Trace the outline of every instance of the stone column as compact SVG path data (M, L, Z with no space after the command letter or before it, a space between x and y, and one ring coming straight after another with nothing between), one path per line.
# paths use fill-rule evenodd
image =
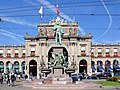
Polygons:
M72 56L68 55L68 67L72 66L71 65L71 57Z
M47 54L49 53L45 52L44 53L44 59L46 66L47 67L48 67L48 63ZM44 46L44 51L47 51L47 43L45 43Z
M39 73L41 73L39 72L40 70L39 70L40 62L37 60L37 78L39 79ZM38 59L38 58L37 58Z
M68 67L72 66L71 65L72 58L71 49L71 43L69 43L69 47L68 60L68 64L69 62Z
M26 73L29 77L29 64L28 60L26 60L25 65L25 75Z
M19 72L22 72L22 66L20 62L19 65Z
M6 73L6 63L4 63L4 73Z
M87 66L87 74L88 74L92 73L91 64L91 58L88 58L87 63L88 61ZM90 61L89 62L89 60L90 60Z
M95 73L97 73L97 60L95 60L95 70L96 68Z

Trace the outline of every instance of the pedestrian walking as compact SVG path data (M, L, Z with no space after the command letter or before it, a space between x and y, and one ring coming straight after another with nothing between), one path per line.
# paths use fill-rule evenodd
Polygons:
M15 84L16 78L14 74L15 73L12 73L11 78L11 83L13 87Z
M6 80L5 79L5 73L2 73L3 80L3 84Z
M18 74L19 81L21 79L20 76L20 74Z
M28 76L26 73L25 77L25 81L28 77Z
M6 81L8 85L9 87L10 85L10 77L9 72L6 76Z
M32 73L30 73L29 78L32 82L33 81L33 77Z

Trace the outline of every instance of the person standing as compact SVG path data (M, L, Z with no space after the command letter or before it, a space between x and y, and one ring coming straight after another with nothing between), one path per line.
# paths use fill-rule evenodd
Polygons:
M26 73L25 77L25 81L28 77L28 76Z
M15 77L14 73L12 73L11 78L11 83L13 87L15 84L16 77Z

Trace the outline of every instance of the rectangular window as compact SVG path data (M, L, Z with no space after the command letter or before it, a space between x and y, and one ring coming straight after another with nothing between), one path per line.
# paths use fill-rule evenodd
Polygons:
M85 53L85 46L82 46L81 49L81 53Z
M117 48L114 48L114 54L117 54Z
M8 48L7 53L11 53L11 49L10 51Z
M11 53L7 53L7 56L11 56Z
M31 51L31 54L35 54L35 51Z
M18 56L18 53L15 53L15 56Z
M23 55L24 57L26 52L24 48L23 51L22 55Z
M11 50L7 50L7 56L11 56Z
M31 54L35 54L35 47L31 47Z
M1 48L0 52L0 56L3 56L3 50Z
M102 54L101 49L102 48L98 48L98 54Z
M91 49L91 53L93 56L94 52L94 48Z
M98 52L98 54L103 54L100 52Z
M18 53L18 49L15 49L15 53Z
M106 54L109 54L109 48L106 49Z
M25 53L21 54L24 56L25 56Z
M23 48L23 53L27 53L26 52Z
M0 53L0 56L3 56L3 53Z

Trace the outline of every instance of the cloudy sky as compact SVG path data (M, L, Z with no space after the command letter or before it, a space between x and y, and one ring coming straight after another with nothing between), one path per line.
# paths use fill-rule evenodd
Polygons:
M65 18L68 22L70 21L74 21L74 20L78 21L79 25L79 29L78 34L88 34L89 32L91 33L93 37L92 42L93 40L93 43L116 43L120 42L120 36L119 38L120 32L120 26L119 28L120 22L120 9L119 11L120 5L120 0L58 0L59 9L60 13L60 18ZM37 24L40 22L41 18L40 14L38 12L41 6L42 5L44 9L44 16L42 19L43 22L49 22L52 18L56 18L56 11L55 9L57 0L0 0L0 17L3 21L4 22L0 22L0 45L6 44L8 45L17 44L24 44L24 38L23 38L26 32L28 32L30 36L31 35L37 35Z

